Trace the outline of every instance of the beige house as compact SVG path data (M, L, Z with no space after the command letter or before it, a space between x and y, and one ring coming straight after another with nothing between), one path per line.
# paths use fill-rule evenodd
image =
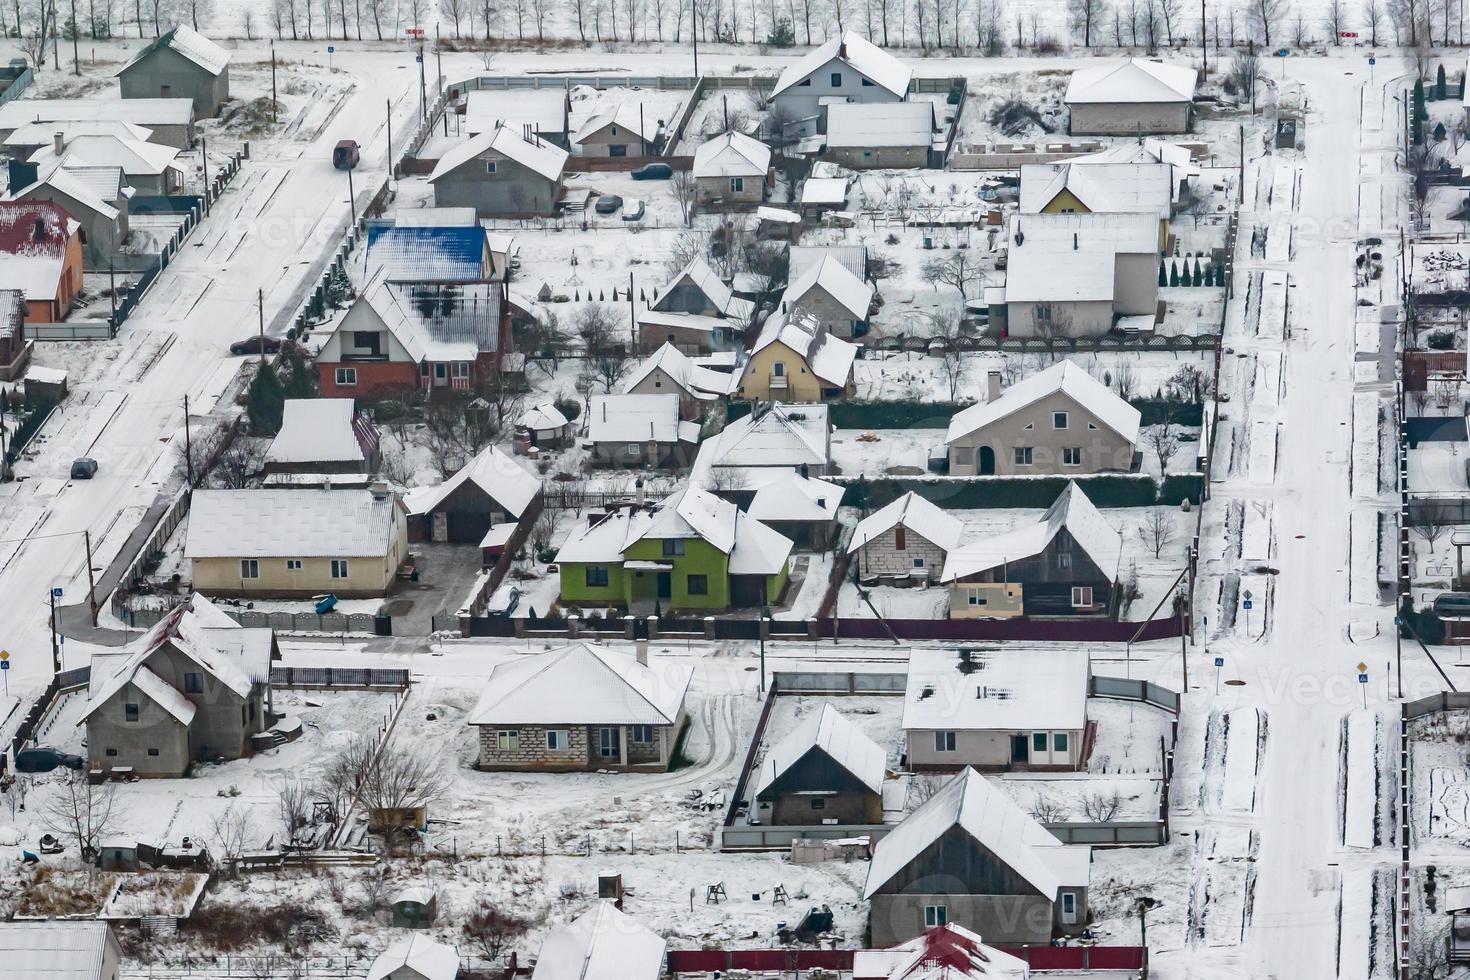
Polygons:
M822 256L799 271L793 268L791 278L780 299L780 310L788 314L797 309L817 318L824 330L839 338L852 339L868 333L869 312L875 291L874 287L852 269L851 264L833 254Z
M1154 215L1159 221L1159 250L1167 251L1170 220L1177 191L1174 166L1161 162L1069 162L1022 165L1019 210L1022 214L1112 213Z
M853 554L859 578L928 584L938 580L949 552L958 545L964 529L963 523L915 492L910 491L867 517L856 526L849 547L849 553Z
M1086 762L1089 737L1087 716L1088 662L1085 650L1015 651L999 647L978 652L915 648L910 654L903 720L909 766L915 770L952 770L967 766L985 770L1080 770Z
M1061 338L1102 336L1117 328L1150 334L1158 317L1158 280L1161 225L1156 214L1078 213L1014 214L1008 231L1004 296L1006 334L1020 338Z
M851 396L853 391L852 368L857 350L856 346L831 334L816 316L798 308L787 313L775 312L767 319L742 373L737 389L738 397L757 401L818 402Z
M998 375L990 375L990 399L961 411L952 419L946 437L950 476L1079 475L1106 472L1131 472L1135 469L1141 413L1072 361L1062 361L1001 393Z
M929 167L932 158L942 157L944 144L940 135L935 133L934 104L926 100L876 105L849 103L831 105L827 108L826 159L850 170L920 168Z
M657 117L653 110L635 99L625 98L612 105L601 99L592 113L584 118L571 137L571 142L577 155L592 157L642 157L656 155L667 121Z
M771 149L759 141L732 130L708 140L696 149L692 167L692 174L696 184L696 202L702 205L717 204L725 207L758 205L763 201L770 179Z
M328 593L344 598L385 596L393 585L398 568L407 556L407 523L404 505L384 487L360 490L288 489L198 490L193 495L185 546L194 589L207 595L275 597L307 597Z
M689 666L649 661L645 643L634 656L591 644L577 643L546 653L517 657L495 667L466 723L479 729L478 769L496 771L664 771L669 767L679 733L686 720L684 702L693 671Z
M1191 128L1193 100L1198 77L1196 69L1190 65L1130 57L1106 62L1074 71L1063 100L1069 110L1069 133L1073 135L1113 135L1140 136L1187 132Z

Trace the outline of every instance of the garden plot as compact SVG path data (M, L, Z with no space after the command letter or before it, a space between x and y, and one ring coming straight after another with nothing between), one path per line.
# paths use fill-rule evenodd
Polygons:
M1240 945L1248 921L1252 864L1259 847L1256 831L1245 827L1205 827L1196 838L1196 858L1203 863L1204 874L1196 880L1190 896L1191 944L1219 947Z
M1173 746L1172 730L1175 720L1168 712L1142 703L1093 698L1087 702L1087 718L1097 726L1087 768L1090 774L1144 774L1162 772L1162 751Z
M1344 795L1343 840L1347 847L1370 848L1384 842L1383 803L1379 792L1384 781L1385 755L1383 750L1384 730L1383 717L1378 709L1354 709L1348 713L1344 723L1343 781Z
M1061 101L1069 80L1069 73L1062 70L1044 70L1035 72L991 73L969 87L958 126L957 143L969 145L1044 141L1051 136L1066 140L1067 112Z
M1252 407L1273 408L1279 406L1283 390L1285 353L1280 351L1260 350L1255 353L1254 358L1255 367L1252 391Z
M1250 450L1248 468L1248 478L1251 483L1261 486L1269 486L1275 484L1278 446L1277 422L1273 419L1255 419L1251 421L1250 434Z
M1470 289L1470 243L1458 242L1437 242L1411 245L1409 274L1413 288L1418 292L1439 292ZM1457 204L1461 202L1462 195L1456 192L1454 196Z
M1351 485L1354 497L1377 497L1379 492L1380 402L1379 394L1371 392L1355 392L1353 399L1353 432Z
M1090 773L1006 773L995 779L1020 808L1046 823L1078 822L1151 821L1158 819L1162 782L1159 777L1099 775Z
M1411 722L1410 732L1412 789L1410 794L1412 830L1417 855L1453 854L1470 845L1470 769L1466 766L1470 753L1470 712L1456 710L1430 714Z
M1425 493L1465 490L1470 472L1470 444L1462 442L1435 441L1421 443L1408 449L1407 488L1414 492Z
M1288 301L1288 276L1285 272L1267 271L1262 274L1258 318L1256 324L1256 336L1263 340L1283 340L1285 331ZM1255 286L1254 278L1251 285Z

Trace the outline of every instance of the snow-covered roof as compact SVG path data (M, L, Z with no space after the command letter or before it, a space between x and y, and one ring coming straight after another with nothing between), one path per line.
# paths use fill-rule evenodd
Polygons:
M736 297L731 289L709 266L702 258L695 257L657 294L649 305L649 312L679 313L681 311L666 311L662 308L675 289L686 282L699 290L711 306L723 317L742 319L748 316L754 307L750 301Z
M914 491L909 491L861 521L855 529L849 547L849 553L855 553L870 542L896 527L902 527L947 552L957 545L964 529L963 523Z
M824 702L819 710L801 721L792 731L767 751L761 767L754 792L758 796L814 749L819 750L875 793L881 794L886 770L886 752L841 713L829 702Z
M551 402L543 402L532 406L524 411L516 421L516 425L537 431L556 430L567 426L571 423L556 405Z
M657 118L657 112L646 106L637 98L626 95L617 99L616 104L608 104L615 96L599 97L597 106L584 120L570 139L573 144L580 144L608 126L617 126L644 142L654 142L666 120Z
M105 976L103 971L110 946L119 955L120 949L109 924L99 921L50 920L0 922L0 959L11 976L28 980L99 980Z
M1020 213L1039 213L1064 191L1069 192L1091 212L1151 214L1163 220L1170 216L1175 189L1172 166L1160 163L1096 163L1080 165L1065 162L1021 165Z
M662 501L654 513L652 521L643 531L639 538L667 539L682 538L688 539L697 538L706 541L722 553L728 554L734 549L739 512L735 505L702 489L686 485Z
M1077 69L1072 73L1063 102L1067 104L1145 104L1191 102L1194 95L1198 74L1195 68L1188 65L1131 57L1106 62L1096 66Z
M779 574L786 568L794 545L793 541L746 513L737 511L735 522L735 541L729 556L728 570L731 575L756 575L767 576Z
M41 165L58 162L69 169L78 166L118 167L125 174L132 176L157 176L168 170L183 171L176 161L179 152L176 148L116 135L86 135L72 138L64 142L61 154L57 154L54 145L48 143L39 147L31 156L29 162Z
M956 414L951 420L946 437L947 445L1056 393L1066 396L1130 443L1137 444L1141 416L1139 411L1072 361L1064 360L1019 382L1003 392L998 399L973 405Z
M764 178L769 170L772 152L768 146L749 136L733 131L729 131L706 141L697 148L693 158L692 173L695 178L719 178L743 176Z
M118 120L146 127L190 124L194 117L192 100L188 98L119 99L115 98L59 98L55 99L15 99L0 106L0 130L13 130L30 123L64 122L86 122L102 120Z
M757 487L746 513L750 516L764 522L818 522L835 520L844 492L844 487L815 478L803 477L798 473L789 472L781 474Z
M234 490L197 490L193 496L184 553L189 559L271 557L382 558L387 555L398 520L399 503L391 494L379 495L370 490L285 488Z
M800 215L794 211L763 205L756 208L756 217L758 222L769 222L794 225L800 223L801 219Z
M164 48L173 50L212 75L218 76L229 63L230 55L223 47L186 25L179 25L151 42L134 56L132 60L116 74L122 74L149 57L154 51Z
M819 205L842 206L846 203L849 184L849 177L810 177L802 182L800 203L804 205Z
M408 903L426 906L435 901L437 893L432 885L423 884L403 887L392 896L390 904Z
M527 141L519 131L504 126L473 136L444 153L429 178L431 184L487 151L493 151L545 178L554 181L560 180L569 154L558 146L541 140L535 142ZM489 180L491 175L483 174Z
M78 188L94 200L116 208L116 202L133 197L134 189L126 183L126 177L121 168L116 166L104 166L82 165L75 162L67 162L62 170L55 172L62 176L70 187Z
M393 218L393 227L404 228L428 228L479 227L479 221L475 207L447 207L408 207L396 211Z
M483 450L472 460L449 478L436 486L416 488L405 494L404 502L409 514L427 514L439 506L452 494L467 482L477 486L511 516L519 518L541 490L541 481L498 448L491 446Z
M459 973L460 961L456 948L433 940L424 935L414 934L393 943L374 960L367 973L366 980L385 980L399 970L406 967L424 980L453 980Z
M496 284L470 284L455 286L417 286L376 282L366 287L355 302L365 304L415 361L474 361L480 354L497 351L499 345L501 288ZM345 319L337 323L341 330Z
M830 460L830 410L826 404L792 404L776 402L758 409L730 423L719 433L703 441L695 468L697 472L713 466L732 467L776 467L825 466Z
M468 95L463 130L472 135L494 130L498 125L519 133L529 124L534 133L546 136L560 136L566 134L568 126L565 91L559 88L544 89L486 90L471 91Z
M1105 519L1078 485L1070 482L1037 523L967 543L948 553L942 575L942 582L962 579L1022 559L1041 554L1064 528L1110 581L1118 579L1122 544L1121 535Z
M730 395L738 384L738 378L735 374L713 370L699 365L672 344L666 343L636 367L623 384L623 392L628 394L656 370L662 371L690 397L702 400L713 400Z
M17 200L36 199L46 199L49 192L58 193L94 212L107 221L114 221L120 212L111 204L97 196L95 183L66 167L56 167L35 182L13 193L11 197Z
M187 726L192 720L196 711L195 705L146 666L139 666L132 676L131 681L144 694L181 724Z
M627 724L672 725L678 719L692 675L692 666L657 663L656 667L639 663L633 656L586 643L577 643L545 653L520 658L494 666L479 700L466 719L468 725L620 725Z
M858 243L837 245L791 245L788 250L789 279L800 278L829 258L841 265L858 281L867 281L867 247Z
M820 289L833 299L856 320L863 320L867 318L874 290L873 286L854 274L846 263L831 255L826 255L792 278L781 298L781 308L788 311L799 306L804 298L814 289Z
M926 100L910 102L884 103L837 103L828 107L826 141L829 148L927 147L935 140L933 103Z
M588 438L595 443L634 443L645 442L668 443L698 441L698 424L681 422L679 416L680 402L678 394L620 394L593 396L588 415Z
M80 227L59 204L42 200L0 201L0 282L0 289L13 289L22 292L26 299L43 302L56 300L64 270L68 243Z
M25 296L22 290L13 288L0 288L0 339L9 339L15 337L23 324L26 311Z
M1043 730L1080 731L1085 727L1089 669L1087 651L1080 649L1017 650L998 646L981 650L912 649L909 658L902 727L907 731L949 730L1002 732Z
M877 891L951 828L958 827L1048 899L1054 900L1059 887L1086 887L1089 877L1090 848L1066 846L1021 808L1009 795L973 768L966 767L878 842L869 869L863 898L870 899Z
M1032 974L1026 961L996 948L984 945L980 935L953 923L931 928L905 943L883 950L859 950L854 953L852 975L863 980L1025 980Z
M663 971L666 941L606 901L599 901L571 923L549 932L542 944L531 980L658 980Z
M305 398L284 400L282 427L267 450L267 464L336 463L363 463L366 458L356 432L354 400L350 398Z
M452 225L410 225L369 227L364 259L364 280L395 283L471 283L488 279L489 273L486 268L487 237L484 229L476 223L468 226Z
M1149 214L1085 213L1041 214L1013 214L1009 227L1005 294L1007 303L1024 302L1113 301L1116 286L1115 273L1117 254L1159 254L1159 218Z
M772 93L774 97L795 86L835 59L840 60L873 83L902 98L908 91L913 71L903 63L856 33L849 31L837 37L833 37L790 65L782 72Z
M84 136L114 136L141 141L148 141L152 135L152 130L126 121L115 119L97 119L93 120L69 120L28 123L17 128L3 140L3 146L19 148L52 144L56 135L60 134L65 142Z
M812 314L798 306L787 312L775 312L768 317L751 352L755 354L774 343L780 343L806 362L807 368L818 378L838 387L845 387L850 377L857 350L856 346L831 334L821 327L820 321Z
M1074 166L1129 163L1138 164L1159 163L1171 166L1175 198L1178 199L1180 188L1190 179L1200 176L1201 171L1190 149L1179 144L1156 138L1146 138L1141 142L1127 142L1116 144L1104 150L1073 158L1067 162Z

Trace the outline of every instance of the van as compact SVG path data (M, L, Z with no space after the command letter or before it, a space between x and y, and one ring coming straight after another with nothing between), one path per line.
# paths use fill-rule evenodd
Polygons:
M333 168L340 170L350 170L355 168L360 160L360 149L355 140L346 139L338 142L334 148L332 158Z

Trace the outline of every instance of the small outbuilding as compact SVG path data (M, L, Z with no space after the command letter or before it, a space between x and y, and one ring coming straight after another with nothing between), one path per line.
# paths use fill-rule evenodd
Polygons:
M404 498L410 521L410 540L476 544L481 542L492 528L532 520L541 512L542 481L493 445L487 448L443 483L410 491Z
M415 935L395 942L376 958L368 970L365 980L453 980L459 975L459 957L455 947L436 942L422 935Z
M965 528L962 522L915 492L910 491L861 521L854 531L848 551L855 556L859 578L912 582L923 584L938 580L948 555L958 544Z
M1192 122L1192 108L1198 74L1194 66L1130 56L1074 71L1063 100L1070 112L1069 133L1073 135L1114 135L1139 136L1189 132Z
M306 399L288 399L284 402L282 427L267 451L265 469L266 474L370 474L376 469L378 454L378 433L367 417L356 412L354 400L350 398L310 398Z
M571 430L571 422L555 403L549 401L534 405L526 410L517 420L517 437L523 450L533 447L540 449L559 448L567 443Z
M186 25L180 25L156 38L139 52L117 75L122 99L187 97L192 100L195 118L214 117L229 96L229 51Z
M431 885L417 885L404 888L395 894L391 900L392 918L392 926L402 928L425 929L432 927L437 916L437 892Z
M754 138L730 130L699 145L695 153L691 171L696 183L696 200L700 205L745 206L757 205L763 200L770 177L771 149Z
M548 934L541 947L531 980L614 980L658 980L663 974L667 943L663 938L616 908L610 901L602 900L578 918Z
M886 769L886 752L827 701L768 751L760 769L755 788L755 813L762 824L781 825L881 824L882 820L882 792Z

